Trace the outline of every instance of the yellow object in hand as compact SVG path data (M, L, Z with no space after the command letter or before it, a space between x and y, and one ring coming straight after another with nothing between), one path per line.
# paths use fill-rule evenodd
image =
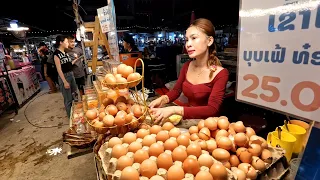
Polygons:
M182 120L182 116L180 115L172 115L168 118L169 120L169 121L175 125L176 125Z

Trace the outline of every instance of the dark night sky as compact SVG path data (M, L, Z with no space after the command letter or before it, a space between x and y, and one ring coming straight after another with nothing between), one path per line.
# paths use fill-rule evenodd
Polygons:
M197 18L202 17L210 19L215 25L232 24L237 24L238 20L239 1L229 0L213 1L215 0L114 0L116 8L116 15L131 15L130 8L131 4L129 3L134 1L135 11L135 20L134 24L141 24L147 26L166 26L173 27L177 26L177 23L185 25L189 23L192 9L194 10ZM46 30L75 30L74 17L69 17L74 15L71 9L72 1L70 0L27 0L6 0L5 2L7 8L3 8L4 2L1 6L0 17L5 18L15 19L28 25L40 28ZM82 18L86 21L92 21L96 13L96 9L103 6L107 5L107 0L81 0L80 4L86 11L88 15L85 15L82 11ZM143 13L152 13L151 23L145 15L136 15ZM173 10L172 5L174 1L174 11L175 17L173 17Z

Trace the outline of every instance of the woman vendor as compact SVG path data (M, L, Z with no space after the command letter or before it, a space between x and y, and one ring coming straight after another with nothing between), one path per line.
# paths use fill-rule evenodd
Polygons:
M186 32L186 42L185 46L190 58L195 59L184 64L174 88L165 95L162 96L151 102L149 105L151 113L155 116L155 123L158 123L166 119L173 114L177 114L183 116L183 119L204 119L210 117L218 116L221 105L224 97L229 74L227 70L222 67L220 62L216 55L216 47L214 42L215 30L213 24L209 20L200 18L194 21L189 27ZM162 107L163 105L174 101L180 96L181 92L187 97L190 107L173 106L167 107Z

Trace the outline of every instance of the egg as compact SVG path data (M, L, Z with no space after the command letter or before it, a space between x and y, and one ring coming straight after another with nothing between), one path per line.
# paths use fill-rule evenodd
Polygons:
M116 101L117 97L118 99L118 94L115 90L109 89L107 92L107 98L112 99L114 101Z
M179 144L178 143L176 140L169 138L171 139L167 139L164 144L164 149L167 150L173 151L176 147L178 147ZM181 136L180 134L179 138Z
M142 144L139 142L133 142L129 145L128 150L130 152L131 152L135 153L137 150L142 149Z
M168 131L169 131L174 128L174 126L171 122L167 122L163 124L162 129Z
M152 177L148 180L165 180L162 176L156 175Z
M234 130L238 133L243 132L241 133L245 133L246 129L242 121L237 121L233 126Z
M237 155L239 158L241 162L246 163L251 163L252 159L252 155L246 148L241 150L239 150L240 148L237 150Z
M186 159L188 155L185 149L181 148L182 147L178 147L174 149L172 153L173 162L174 161L178 161L182 162Z
M121 110L126 111L127 109L126 104L123 102L118 102L116 105L117 108L120 112Z
M120 180L139 180L139 173L135 168L131 167L127 167L123 169L121 173Z
M205 128L204 121L205 120L200 120L198 123L198 125L197 125L199 130L201 130L204 126Z
M210 168L210 170L209 171L213 178L214 179L219 179L224 180L228 179L228 173L225 167L221 164L213 164Z
M195 179L196 180L213 180L213 178L211 174L209 172L205 171L200 171L196 174Z
M231 167L239 167L237 166L241 163L240 162L239 158L235 155L231 155L229 160Z
M211 131L207 128L205 127L201 129L200 130L198 134L199 138L203 140L209 140L211 135L210 132Z
M267 149L263 149L261 155L261 159L265 162L271 164L273 160L272 154L271 151L270 151Z
M110 85L115 84L116 84L116 78L113 76L109 76L104 79L107 84L112 84Z
M260 156L262 152L262 147L258 144L253 144L249 145L248 151L254 156Z
M117 103L122 102L126 104L128 102L126 98L123 96L119 96L114 103L115 104L119 104Z
M156 134L162 130L162 127L158 125L153 125L150 129L150 134Z
M99 115L99 119L101 122L106 115L106 113L104 112L100 112Z
M132 111L135 117L138 118L142 116L143 114L142 108L138 105L133 105L132 107Z
M248 136L247 138L246 134L242 133L237 133L234 137L234 142L237 146L241 147L245 147L247 145L248 141Z
M123 138L123 143L131 144L132 142L136 141L137 138L135 133L129 132L125 134Z
M223 116L219 117L219 118L217 122L218 128L222 130L223 129L224 130L228 130L229 126L230 122L229 124L228 118L224 117L226 116Z
M116 144L120 144L121 145L122 144L122 140L120 138L116 137L112 137L109 141L108 143L108 147L111 148L113 148Z
M126 121L125 120L125 115L123 114L117 114L115 118L114 119L114 124L118 126L123 126L124 125Z
M218 125L217 127L217 123L215 119L211 117L207 118L204 122L204 126L208 128L208 129L212 131L217 129Z
M194 141L200 146L202 150L207 150L207 144L205 140L203 140L199 139L199 140Z
M216 143L217 141L217 146L220 148L222 148L226 150L231 150L232 146L232 142L228 137L220 136L220 138L219 136L217 140Z
M169 135L166 131L161 131L157 133L156 138L157 141L161 141L164 142L168 139L169 139L170 136Z
M266 149L268 146L268 145L265 139L261 137L256 135L252 135L250 138L250 144L257 144L261 145L262 149Z
M199 139L198 133L195 133L191 135L190 138L193 142L194 141L198 139Z
M92 120L96 118L97 118L98 115L96 110L87 110L86 115L87 119Z
M132 83L129 83L129 87L133 87L137 85L139 82L138 80L142 77L141 76L139 73L133 73L129 75L128 74L127 81Z
M200 167L203 166L205 166L209 168L213 165L214 161L213 162L212 156L211 156L208 154L201 154L198 159L198 160Z
M199 131L198 127L196 126L191 126L189 129L190 136L191 135L195 133L198 133Z
M142 139L147 135L149 135L149 131L145 129L139 129L137 132L137 138L141 138Z
M117 158L117 159L121 157L122 156L126 155L127 153L127 148L126 148L120 144L117 144L113 146L112 151L112 157Z
M217 139L221 136L228 137L229 135L229 134L226 130L222 129L223 130L218 130L216 134L215 139Z
M250 164L246 163L242 163L237 167L241 170L246 174L246 178L250 179L254 179L253 180L257 178L257 174L258 175L256 171Z
M228 169L232 168L231 167L231 166L230 162L227 161L222 163L223 165L224 166Z
M174 165L170 167L167 172L167 180L179 180L177 179L181 180L185 177L185 173L183 169L179 166L178 165Z
M236 167L232 167L234 168L231 168L232 172L237 176L238 180L246 180L246 173L245 175L244 171L241 170Z
M183 169L185 173L189 173L195 175L200 171L200 166L197 160L197 159L190 158L186 158L183 162Z
M148 147L152 145L154 143L156 143L156 138L151 135L147 135L143 138L142 145L144 146L148 146Z
M113 116L115 116L118 112L118 110L116 106L114 105L108 105L106 108L107 113Z
M169 132L169 136L172 137L173 137L177 138L181 133L179 128L172 128Z
M108 127L112 127L114 124L114 117L111 115L107 115L102 119L104 120L102 120L105 126Z
M141 164L144 160L149 159L149 155L147 151L142 149L137 150L134 154L134 161L135 163L139 163Z
M249 127L246 127L246 134L249 138L253 135L257 135L256 134L253 128Z
M158 169L157 166L156 162L152 160L148 159L144 160L141 164L139 170L140 168L140 174L143 176L150 178L155 175L156 175Z
M162 153L158 156L157 161L157 166L158 168L162 168L168 170L173 164L173 160L171 155L167 153Z
M131 123L133 119L133 115L131 114L126 114L125 118L125 122L126 124Z
M164 146L159 144L160 143L154 143L150 146L149 151L149 155L152 156L158 157L160 154L164 152Z
M219 161L224 162L229 161L230 157L230 153L226 150L221 148L218 148L216 149L212 152L212 156Z
M125 78L121 77L121 78L116 79L116 83L118 84L118 88L121 89L125 89L127 86L127 80Z
M123 72L127 66L126 64L120 64L119 66L118 64L117 71L116 73L118 74L121 74L122 76Z
M132 166L133 162L133 159L127 156L122 156L118 159L116 169L119 170L123 170L125 167Z
M196 156L198 158L201 154L201 148L198 144L194 143L192 144L190 144L187 148L187 153L189 156L192 155Z
M265 162L258 157L254 156L252 159L251 165L252 163L252 165L255 169L260 171L261 172L262 172L266 170L266 167Z
M127 66L123 68L122 71L122 75L125 79L126 78L131 74L133 73L133 68L131 66Z
M182 134L178 136L177 140L176 140L179 145L182 145L186 147L190 144L190 139L186 134Z
M207 146L207 150L210 152L211 152L217 148L217 144L215 140L213 139L209 139L211 140L206 141Z

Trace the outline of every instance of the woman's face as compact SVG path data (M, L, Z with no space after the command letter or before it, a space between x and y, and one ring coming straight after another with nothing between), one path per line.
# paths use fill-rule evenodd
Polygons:
M124 41L123 42L124 49L128 50L130 46L130 44Z
M187 51L190 58L195 58L202 55L207 52L210 46L212 45L213 41L213 37L209 37L203 32L198 28L194 26L192 26L188 28L186 32L186 42L185 46Z
M67 49L69 46L68 40L66 37L63 42L60 42L60 46L64 48L65 49Z

